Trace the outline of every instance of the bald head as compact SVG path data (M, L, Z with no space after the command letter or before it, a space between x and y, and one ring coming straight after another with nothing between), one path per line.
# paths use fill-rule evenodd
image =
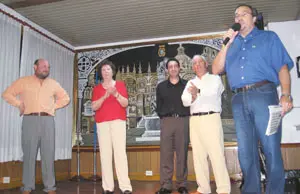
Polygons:
M49 75L50 70L50 66L47 60L43 59L37 59L34 63L34 68L35 74L38 78L43 80L47 78Z
M207 64L207 60L205 56L201 55L194 55L192 60L195 61L200 59L201 60Z
M200 77L208 72L208 64L206 58L202 55L194 55L193 60L192 58L193 65L193 69L197 76Z

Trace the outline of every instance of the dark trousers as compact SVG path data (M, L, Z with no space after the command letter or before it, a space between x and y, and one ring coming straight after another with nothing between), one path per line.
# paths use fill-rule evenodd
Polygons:
M160 138L160 179L161 187L172 190L172 180L174 168L174 150L176 154L176 174L177 188L182 187L187 187L187 176L188 172L187 167L187 159L189 139L189 117L176 117L178 118L170 117L165 117L160 120L161 131Z

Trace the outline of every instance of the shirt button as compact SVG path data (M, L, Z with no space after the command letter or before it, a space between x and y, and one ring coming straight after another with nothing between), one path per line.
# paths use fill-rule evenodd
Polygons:
M244 78L245 77L241 77L242 81Z
M245 66L241 66L242 70L244 67Z
M245 50L245 48L241 49L244 50Z
M243 61L245 58L246 57L242 57Z
M247 42L247 40L244 40L244 42Z

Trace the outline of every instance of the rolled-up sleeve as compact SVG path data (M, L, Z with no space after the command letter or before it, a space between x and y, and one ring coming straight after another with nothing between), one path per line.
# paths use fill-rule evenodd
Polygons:
M21 102L17 97L22 91L22 85L23 85L21 80L20 79L16 81L10 86L2 93L2 98L7 102L13 106L18 107L20 106Z
M55 95L56 97L55 105L55 109L57 109L61 108L65 106L70 103L70 98L66 91L59 85L61 84L57 84Z

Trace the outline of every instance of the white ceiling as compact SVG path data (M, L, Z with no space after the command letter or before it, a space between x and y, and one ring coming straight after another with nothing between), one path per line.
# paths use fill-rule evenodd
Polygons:
M15 10L32 21L64 40L76 47L81 46L112 43L117 42L185 35L224 31L233 23L234 8L241 3L247 3L257 8L259 12L263 13L265 23L270 22L276 22L300 19L300 0L258 0L248 1L226 0L125 0L40 0L38 4L37 1L24 1L20 0L23 6L16 6ZM16 0L0 0L3 3L14 8Z

